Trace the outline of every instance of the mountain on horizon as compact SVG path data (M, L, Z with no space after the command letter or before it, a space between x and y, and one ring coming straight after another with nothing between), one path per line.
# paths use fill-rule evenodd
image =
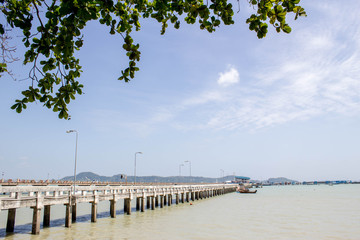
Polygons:
M175 183L184 183L188 182L195 183L214 183L221 182L230 181L234 180L235 176L234 175L230 175L220 178L214 178L194 176L170 176L166 177L156 176L136 176L136 182L142 182ZM125 182L125 179L120 177L124 174L118 174L111 176L103 176L90 172L83 172L76 175L76 181L88 181L111 182ZM66 176L60 180L67 181L73 181L75 177L71 176ZM127 176L127 182L134 182L134 176Z
M284 177L279 177L275 178L270 178L269 177L268 182L274 184L274 183L278 183L293 182L297 182L299 181L289 179Z
M136 182L168 183L213 183L231 181L235 179L235 175L230 175L223 177L219 178L215 178L195 176L170 176L166 177L158 176L136 176ZM120 177L124 174L118 174L111 176L103 176L96 174L92 172L83 172L76 175L76 181L88 181L111 182L125 182L125 179ZM299 181L289 179L284 177L278 177L276 178L269 178L267 181L251 180L251 182L265 182L274 183L295 182ZM61 179L61 180L66 181L73 181L74 177L72 176L68 176ZM134 176L127 176L127 182L134 182Z

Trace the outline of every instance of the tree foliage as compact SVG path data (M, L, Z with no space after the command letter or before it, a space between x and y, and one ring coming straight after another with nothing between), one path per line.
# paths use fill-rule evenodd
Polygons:
M178 30L181 21L190 24L198 23L200 28L211 33L222 24L227 25L234 24L233 16L235 7L226 0L211 0L205 2L198 0L78 0L0 0L1 19L0 28L2 57L0 65L0 73L11 73L7 65L14 60L12 56L13 48L9 46L11 30L18 29L23 33L22 41L26 49L24 56L24 64L31 64L31 69L29 73L31 84L28 89L22 92L23 98L17 100L11 108L19 113L26 108L28 103L38 101L48 108L58 113L59 118L69 119L67 105L78 95L82 94L83 85L77 80L81 73L80 60L73 55L83 46L83 38L82 31L88 22L94 20L108 27L110 34L120 34L123 39L123 48L128 58L128 65L122 71L118 79L127 82L134 78L135 72L139 70L137 63L140 59L139 44L134 43L131 32L140 30L140 18L149 18L156 19L161 25L161 34L164 34L169 24ZM295 17L307 15L299 4L300 0L246 0L255 11L246 21L249 25L249 29L256 32L258 38L264 38L268 31L268 24L273 25L278 32L290 33L291 29L286 20L287 13L292 13Z

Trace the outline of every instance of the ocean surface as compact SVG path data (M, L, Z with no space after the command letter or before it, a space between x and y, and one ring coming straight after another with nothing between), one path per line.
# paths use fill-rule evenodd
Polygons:
M360 239L360 185L348 185L274 186L259 188L257 194L246 194L232 193L205 199L189 203L167 206L153 210L146 209L144 213L136 212L133 207L131 215L123 215L123 201L117 202L117 217L113 219L109 217L109 202L100 202L98 212L98 219L96 223L90 223L91 204L78 204L78 220L69 228L64 228L65 206L51 206L51 228L41 228L40 235L31 235L32 209L21 209L16 211L16 220L15 233L10 235L5 234L7 211L1 211L0 216L0 238L11 239L137 239L195 239L199 240L220 239L277 239L312 239L316 240L323 239ZM131 205L135 207L134 200Z

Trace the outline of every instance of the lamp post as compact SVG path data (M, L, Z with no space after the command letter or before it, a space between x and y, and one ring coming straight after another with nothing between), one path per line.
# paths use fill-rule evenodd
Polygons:
M136 158L137 154L142 154L142 152L136 152L135 155L134 172L134 186L136 183Z
M185 165L184 164L180 164L179 167L179 176L181 176L181 167Z
M223 177L224 179L224 170L222 169L220 169L222 179Z
M76 175L77 159L77 150L78 136L78 132L75 130L69 130L65 132L70 133L71 133L75 132L76 134L76 139L75 154L75 159L74 174L74 196L76 192L75 188L76 182Z
M189 163L190 174L189 174L191 178L191 161L187 161L189 160L185 161L185 163Z

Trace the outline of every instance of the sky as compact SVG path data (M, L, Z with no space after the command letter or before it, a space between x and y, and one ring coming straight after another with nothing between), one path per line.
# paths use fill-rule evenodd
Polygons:
M289 17L292 34L278 33L271 27L266 38L259 40L245 22L252 10L243 0L239 12L234 14L235 24L231 26L222 26L213 33L200 30L198 25L187 25L183 22L179 30L169 27L164 35L160 35L161 26L154 20L142 20L142 30L134 34L134 40L140 43L141 59L136 77L128 83L116 80L127 63L120 36L109 36L107 28L95 22L88 24L84 32L84 46L77 54L80 58L83 72L80 80L84 85L84 93L69 105L71 121L57 119L57 114L45 108L39 103L31 104L20 115L9 108L29 85L29 81L19 81L28 75L28 67L16 62L12 67L18 81L5 76L0 78L0 171L6 179L55 179L73 175L76 137L74 133L67 134L67 130L74 129L78 131L77 173L90 171L100 175L111 176L117 174L134 175L135 152L143 152L137 155L136 176L160 175L165 176L190 175L190 161L192 176L217 177L234 174L264 180L273 177L285 177L299 181L347 179L360 181L360 15L360 2L356 0L339 1L335 0L302 0L301 4L309 16L294 21ZM17 56L21 58L23 48L19 45Z

